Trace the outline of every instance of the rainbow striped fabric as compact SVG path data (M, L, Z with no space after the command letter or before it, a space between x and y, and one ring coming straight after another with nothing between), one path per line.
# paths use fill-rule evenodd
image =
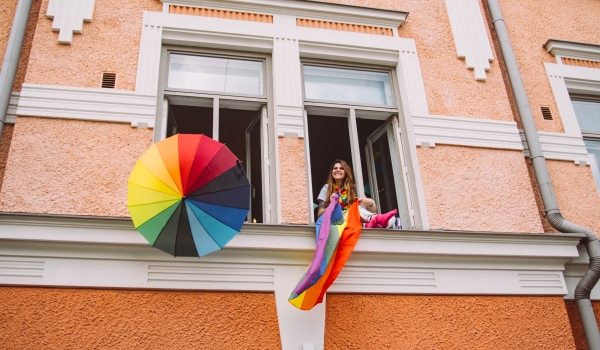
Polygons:
M316 222L316 235L317 245L312 262L288 299L291 304L302 310L310 310L317 304L321 303L326 292L338 276L354 248L362 230L357 200L352 204L345 219L336 194L336 199L330 203L325 212Z

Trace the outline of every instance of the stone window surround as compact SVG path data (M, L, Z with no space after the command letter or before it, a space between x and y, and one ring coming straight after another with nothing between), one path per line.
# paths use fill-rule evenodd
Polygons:
M401 101L409 101L410 106L403 102L399 112L407 117L402 119L403 144L409 145L404 151L410 167L411 202L415 203L415 227L428 229L428 223L421 178L416 160L416 145L411 118L411 107L416 104L426 107L425 95L414 40L397 37L397 28L406 18L405 12L371 9L317 2L283 1L256 1L254 11L273 15L273 23L237 21L208 17L198 21L195 17L168 13L169 5L199 6L229 10L246 10L250 2L245 0L233 1L190 1L173 3L164 1L164 12L144 12L136 86L136 92L142 94L154 94L158 89L161 48L165 45L187 46L271 54L273 63L274 104L273 123L276 127L272 138L287 136L304 137L303 107L300 59L307 58L375 65L394 69L400 84ZM297 16L316 18L322 20L340 20L340 13L349 14L354 23L392 27L395 36L384 36L302 27L296 25ZM275 160L273 168L274 192L279 196L278 152L275 148ZM276 211L273 222L281 222L281 211L276 202L272 203ZM162 116L162 105L159 97L155 115ZM409 98L407 86L411 86L411 90L421 90ZM311 10L299 6L310 6Z
M548 52L555 56L557 63L544 63L545 68L563 125L564 133L538 131L541 143L554 143L556 153L567 150L572 154L580 154L574 158L576 163L584 166L590 164L589 158L570 98L570 93L593 95L600 95L600 69L563 64L562 57L569 58L600 61L600 45L550 39L543 45ZM573 160L573 157L567 159Z

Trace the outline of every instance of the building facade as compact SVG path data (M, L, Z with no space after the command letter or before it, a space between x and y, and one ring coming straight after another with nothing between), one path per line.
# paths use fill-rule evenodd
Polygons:
M574 299L575 287L589 267L583 233L559 233L547 219L548 206L540 191L530 151L524 109L532 116L543 157L549 174L556 203L565 219L600 233L600 2L593 0L556 1L476 0L417 1L365 0L332 1L286 0L1 0L0 57L4 57L1 80L16 52L20 53L10 97L0 142L0 343L9 348L111 348L408 349L587 349L586 341ZM174 258L152 247L134 230L127 208L127 181L137 159L154 143L177 133L205 134L226 144L245 165L252 185L251 211L241 232L224 249L201 258ZM398 209L403 230L364 229L352 256L322 303L310 311L297 310L286 300L309 264L314 248L315 202L332 162L339 157L353 166L358 196L374 198L382 211ZM499 4L528 104L515 97L516 87L491 3ZM593 309L600 315L600 290L591 291ZM20 51L14 46L19 26L25 30Z

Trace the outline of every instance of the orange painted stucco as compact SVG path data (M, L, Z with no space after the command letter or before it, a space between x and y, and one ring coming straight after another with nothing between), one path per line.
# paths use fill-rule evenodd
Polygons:
M13 133L14 125L8 124L4 126L2 134L0 138L0 191L1 191L7 159Z
M96 0L92 21L83 25L82 34L74 34L72 44L68 45L58 43L58 33L51 31L52 20L46 18L46 11L48 4L48 0L42 0L41 7L30 56L25 82L29 83L99 88L102 72L117 72L116 89L134 90L135 84L141 33L143 11L162 11L162 3L158 0Z
M299 138L282 137L278 138L279 158L279 165L281 196L281 210L283 222L305 224L309 222L307 184L304 144L304 140Z
M575 301L565 301L566 307L568 314L569 320L571 327L573 336L577 350L586 350L588 349L579 315ZM596 322L600 324L600 301L593 301L592 304L596 318Z
M561 297L510 297L488 296L420 296L398 295L348 295L328 294L326 310L325 349L451 349L476 350L483 349L556 350L576 349L564 301Z
M42 118L18 117L14 129L0 197L0 211L105 216L129 216L126 208L127 190L127 180L136 161L148 148L152 141L152 130L132 128L129 124L122 124Z
M492 47L495 60L490 63L491 69L486 73L488 79L484 82L476 81L472 70L467 69L464 60L458 58L445 3L444 1L397 0L327 0L333 2L362 6L400 10L409 12L407 20L399 29L399 36L415 39L429 108L430 114L457 116L510 121L514 120L501 72L496 59L498 55ZM488 37L492 38L488 28Z
M454 230L492 231L501 232L543 232L523 153L519 151L501 150L441 145L431 148L417 148L427 210L431 228L440 228Z
M596 44L600 44L600 34L598 23L600 16L600 2L593 0L581 0L567 1L555 0L537 1L499 0L504 19L525 87L529 102L538 130L562 132L562 124L544 67L544 62L556 63L555 59L543 46L548 39L556 39ZM549 106L556 118L552 121L543 120L540 106Z
M273 294L246 293L151 291L130 291L0 287L0 348L9 349L281 349L277 319Z

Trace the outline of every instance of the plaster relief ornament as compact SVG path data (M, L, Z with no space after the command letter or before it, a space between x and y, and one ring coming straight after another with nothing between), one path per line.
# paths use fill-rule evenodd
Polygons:
M83 22L91 22L94 9L94 4L95 0L49 0L46 17L53 20L52 27L52 31L59 31L58 40L59 44L72 44L73 33L82 33Z

